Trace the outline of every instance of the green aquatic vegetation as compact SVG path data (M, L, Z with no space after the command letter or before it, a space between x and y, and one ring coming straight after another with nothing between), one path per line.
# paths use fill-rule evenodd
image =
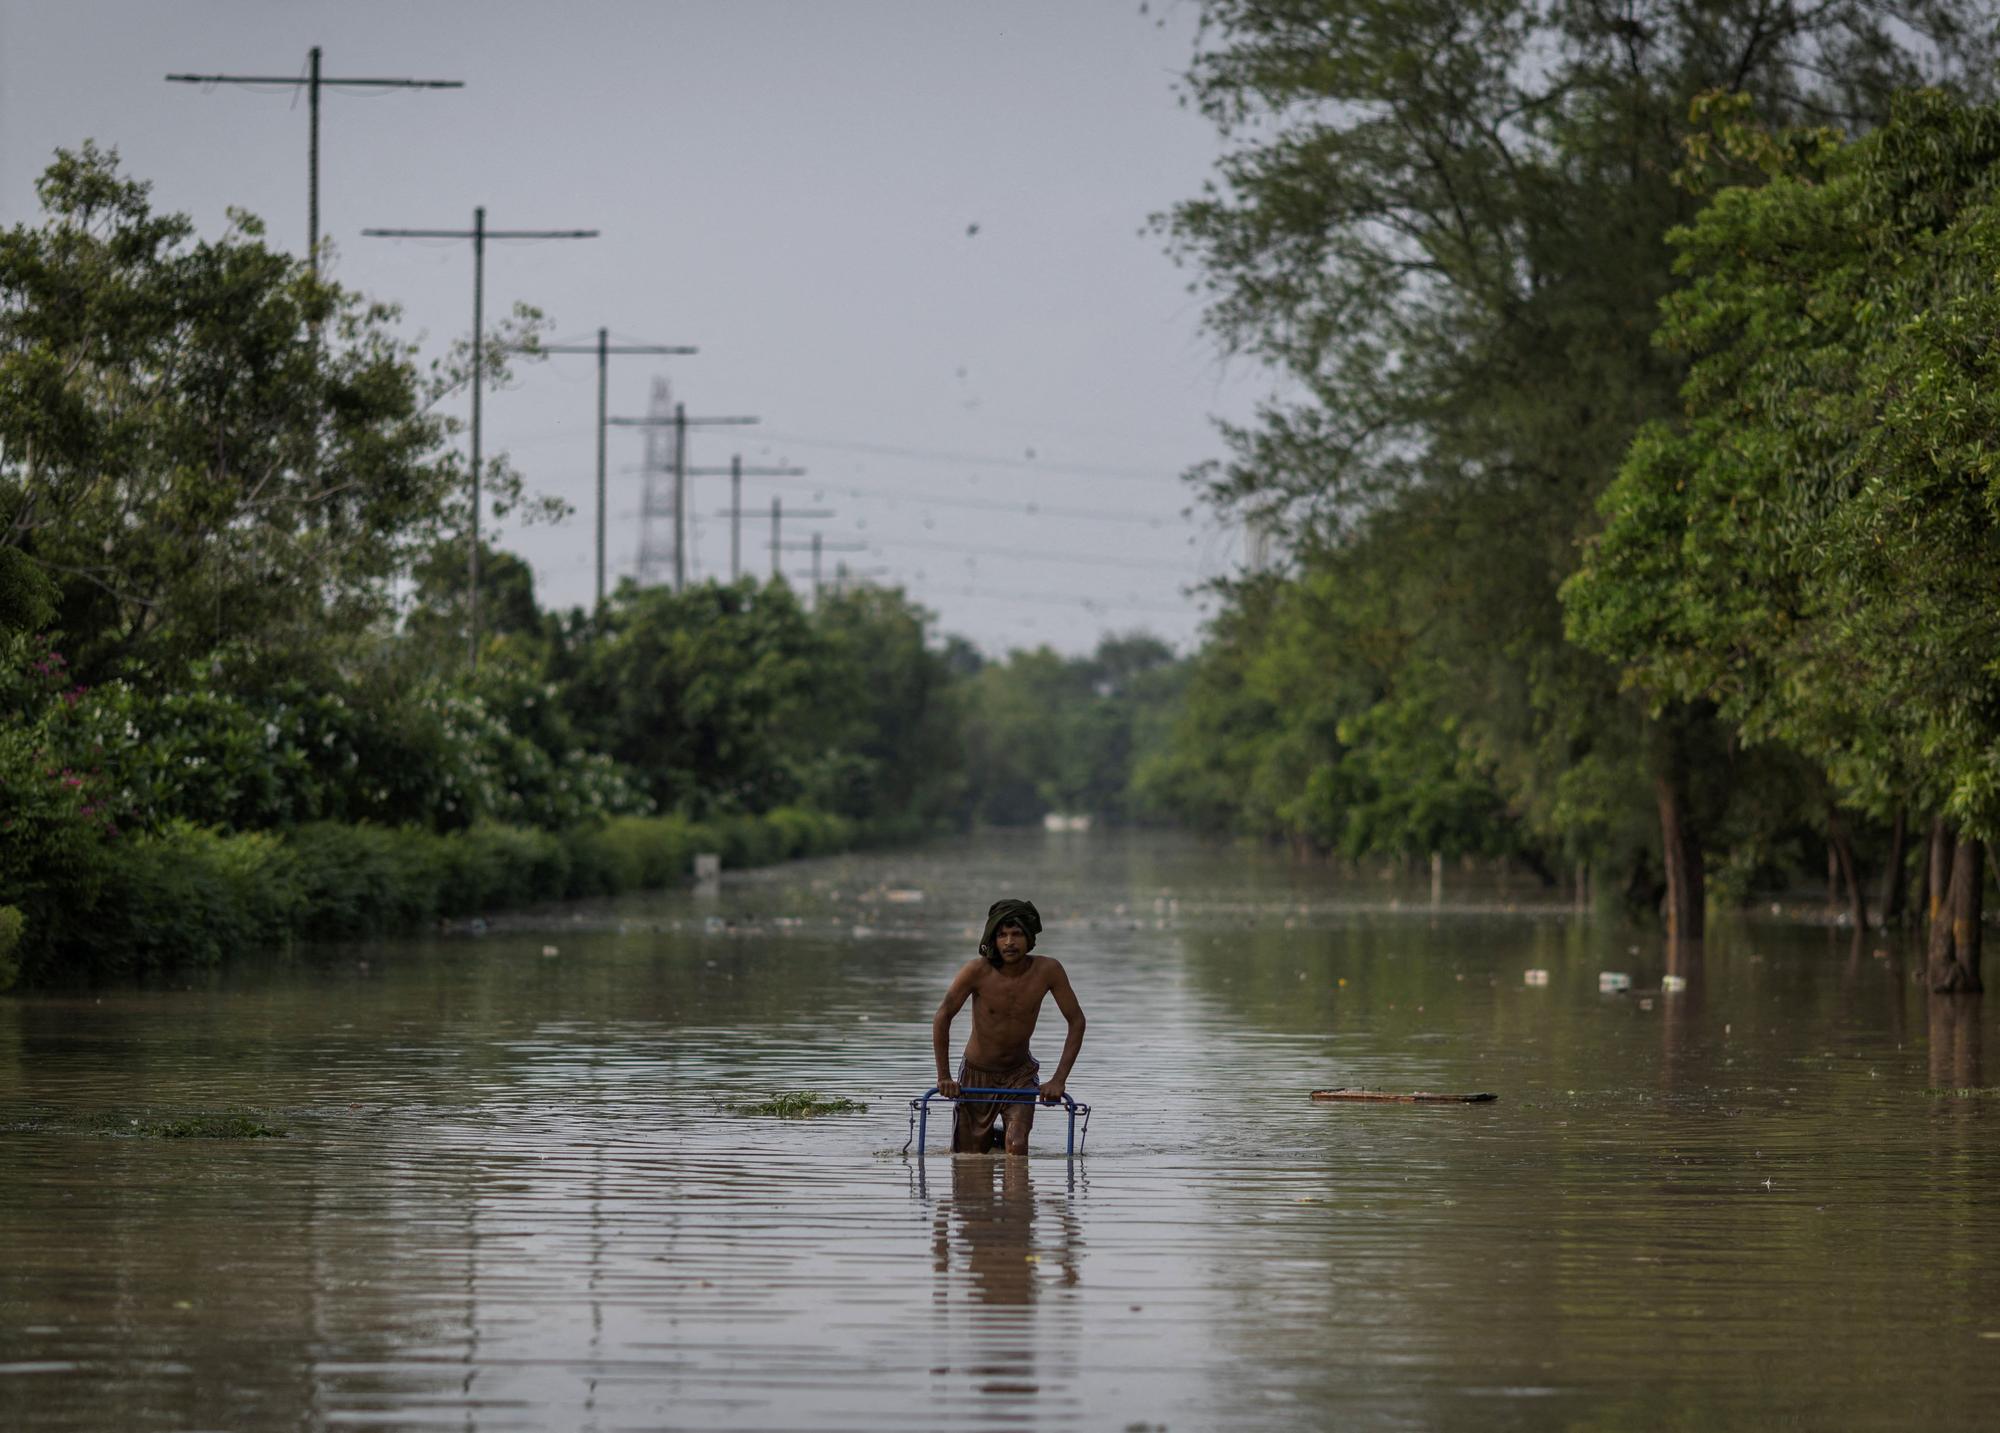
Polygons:
M1987 1086L1989 1087L1926 1088L1923 1093L1932 1099L1977 1099L2000 1098L2000 1086Z
M778 1093L763 1101L730 1105L729 1109L736 1114L795 1119L810 1118L824 1115L868 1112L868 1104L841 1097L826 1097L803 1091Z
M27 1120L19 1129L46 1132L161 1139L263 1139L288 1137L289 1130L270 1122L261 1112L244 1109L225 1109L209 1111L184 1111L168 1113L149 1111L110 1112L86 1115L56 1114Z
M288 1131L269 1124L256 1116L244 1113L199 1113L179 1117L137 1121L133 1132L146 1137L171 1139L190 1138L235 1139L286 1138Z

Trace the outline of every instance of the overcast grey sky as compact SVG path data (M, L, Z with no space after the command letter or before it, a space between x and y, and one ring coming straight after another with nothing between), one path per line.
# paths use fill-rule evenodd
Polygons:
M54 149L94 137L155 186L155 201L217 232L230 205L261 215L279 245L305 245L307 116L303 94L165 84L167 72L303 74L310 45L324 47L324 74L463 79L463 91L323 94L321 216L340 282L405 307L407 331L435 351L470 327L470 245L364 239L362 227L463 227L482 203L494 228L598 227L598 240L488 246L487 313L528 301L549 314L556 342L590 341L601 324L626 341L699 344L698 357L612 359L611 413L642 414L656 374L694 414L758 414L763 427L693 434L692 463L800 464L807 479L745 481L745 506L830 507L835 518L787 524L786 539L868 544L848 560L907 590L990 653L1040 643L1086 651L1102 632L1146 628L1189 648L1201 622L1191 584L1229 569L1242 543L1191 504L1181 471L1219 452L1210 417L1246 414L1265 383L1247 363L1224 364L1199 330L1200 306L1145 224L1148 215L1198 191L1220 151L1206 122L1178 106L1174 85L1192 50L1195 9L1178 0L999 0L985 4L659 0L655 3L274 3L264 0L50 4L0 0L0 225L33 218L33 181ZM545 605L588 603L593 581L594 360L552 356L486 404L485 442L577 512L556 528L502 527L499 542L532 561ZM609 442L611 580L636 568L642 437L614 428ZM700 575L727 573L727 479L694 482L692 562ZM743 531L745 567L767 571L767 519ZM789 571L802 582L810 558L788 553Z

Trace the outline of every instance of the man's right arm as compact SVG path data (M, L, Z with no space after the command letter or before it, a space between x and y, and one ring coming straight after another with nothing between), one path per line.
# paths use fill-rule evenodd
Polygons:
M933 1019L933 1042L939 1094L954 1099L959 1093L958 1083L951 1077L949 1065L949 1033L952 1019L972 994L981 963L973 960L960 970L951 983Z

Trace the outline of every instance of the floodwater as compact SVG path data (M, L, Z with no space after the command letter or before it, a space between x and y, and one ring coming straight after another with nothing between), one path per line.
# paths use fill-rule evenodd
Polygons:
M1938 1092L1981 1087L1990 1012L1926 998L1900 948L1766 919L1717 931L1684 992L1662 993L1660 939L1486 884L1429 893L1174 837L1034 834L989 837L729 876L717 895L682 892L496 920L486 932L257 958L193 988L0 1001L0 1425L12 1430L836 1428L1320 1429L1990 1428L2000 1380L2000 1102ZM929 1157L903 1156L908 1100L932 1085L928 1020L989 899L1034 897L1091 1021L1071 1092L1095 1107L1084 1157L1064 1160L1062 1118L1043 1113L1028 1161L946 1155L948 1119L933 1121ZM1492 1090L1497 1103L1455 1107L1314 1105L1310 1089ZM149 1121L247 1109L286 1138L152 1138ZM867 1101L868 1112L786 1122L730 1108L790 1089ZM1036 1047L1051 1068L1063 1026L1050 1005ZM1632 993L1599 994L1600 970L1630 973Z

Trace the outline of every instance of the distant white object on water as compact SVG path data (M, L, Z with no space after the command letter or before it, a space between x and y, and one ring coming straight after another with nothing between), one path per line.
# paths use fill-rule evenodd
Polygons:
M1615 993L1628 991L1631 986L1631 978L1628 974L1615 972L1599 972L1599 988L1601 992L1610 992Z
M921 889L907 888L894 888L883 891L883 898L886 902L894 904L917 904L924 902L925 894Z
M1549 982L1549 971L1541 968L1531 968L1524 971L1524 984L1532 986L1546 986Z
M693 869L694 879L699 883L711 883L719 881L721 873L721 858L719 853L697 853L693 859Z
M1043 817L1045 830L1052 832L1088 832L1092 825L1092 816L1087 813L1071 813L1049 812Z
M1661 977L1661 989L1663 993L1674 993L1686 991L1687 986L1687 978L1680 975L1666 974Z
M543 957L555 957L559 955L559 951L558 947L551 945L544 945L541 949L541 953Z

